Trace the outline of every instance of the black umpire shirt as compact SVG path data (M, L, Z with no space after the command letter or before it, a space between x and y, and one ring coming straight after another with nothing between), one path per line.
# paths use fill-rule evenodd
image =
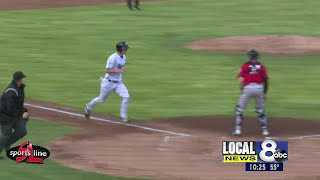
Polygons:
M28 111L24 108L24 95L25 97L24 90L25 86L23 83L19 88L18 86L14 80L13 80L11 84L8 85L8 86L2 95L0 99L0 113L7 115L7 116L15 118L22 117L23 112L24 112Z

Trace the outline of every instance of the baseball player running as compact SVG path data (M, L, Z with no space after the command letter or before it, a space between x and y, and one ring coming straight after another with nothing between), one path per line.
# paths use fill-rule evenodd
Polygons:
M250 99L253 98L256 100L256 111L259 115L259 120L262 130L262 134L268 137L269 133L267 121L265 110L265 100L268 87L268 76L267 71L263 65L259 61L258 63L259 54L256 50L252 49L247 54L249 57L249 61L243 65L238 75L240 82L240 84L242 91L239 101L236 107L235 118L235 130L232 134L237 136L241 135L241 128L243 119L243 115L242 115L245 110Z
M120 96L122 97L122 103L120 111L120 116L124 124L129 122L127 114L130 97L128 91L128 90L122 81L122 74L126 72L124 68L126 61L126 53L129 47L127 42L122 41L116 44L116 49L117 51L108 58L106 66L106 76L102 79L101 84L100 95L94 99L85 106L85 117L90 120L90 113L94 106L100 103L103 103L108 96L114 91Z

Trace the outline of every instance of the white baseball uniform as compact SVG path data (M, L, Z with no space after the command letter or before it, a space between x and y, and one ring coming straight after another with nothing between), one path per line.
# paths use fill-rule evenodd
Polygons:
M129 104L130 98L127 87L126 87L122 81L122 73L106 73L105 77L102 79L101 84L100 94L99 97L94 98L91 102L87 104L87 106L88 110L92 110L96 104L103 103L108 96L109 96L111 92L115 91L121 98L122 96L122 103L120 111L120 117L126 119L127 117L128 106ZM122 57L116 52L109 57L107 61L106 68L113 69L123 69L126 63L126 57L124 54Z

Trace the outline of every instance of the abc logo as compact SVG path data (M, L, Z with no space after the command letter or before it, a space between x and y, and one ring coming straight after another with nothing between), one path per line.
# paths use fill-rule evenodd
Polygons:
M280 163L284 162L288 158L288 154L285 150L281 149L276 149L277 147L277 143L271 140L267 140L263 142L262 141L261 147L262 149L259 154L260 159L266 162L272 162L277 161Z
M273 155L273 156L275 159L277 161L281 163L285 161L288 157L288 155L286 151L282 149L279 149L275 151Z

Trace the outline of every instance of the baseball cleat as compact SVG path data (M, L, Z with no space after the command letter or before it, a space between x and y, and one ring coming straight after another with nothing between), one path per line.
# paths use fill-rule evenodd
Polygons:
M122 118L121 121L122 123L126 124L132 122L127 118Z
M269 135L269 133L268 129L263 129L262 131L262 135L267 136Z
M84 114L86 119L90 119L90 116L91 112L87 107L86 105L85 108L85 114Z
M236 130L231 134L235 136L240 136L241 134L241 130L237 129L239 130Z

